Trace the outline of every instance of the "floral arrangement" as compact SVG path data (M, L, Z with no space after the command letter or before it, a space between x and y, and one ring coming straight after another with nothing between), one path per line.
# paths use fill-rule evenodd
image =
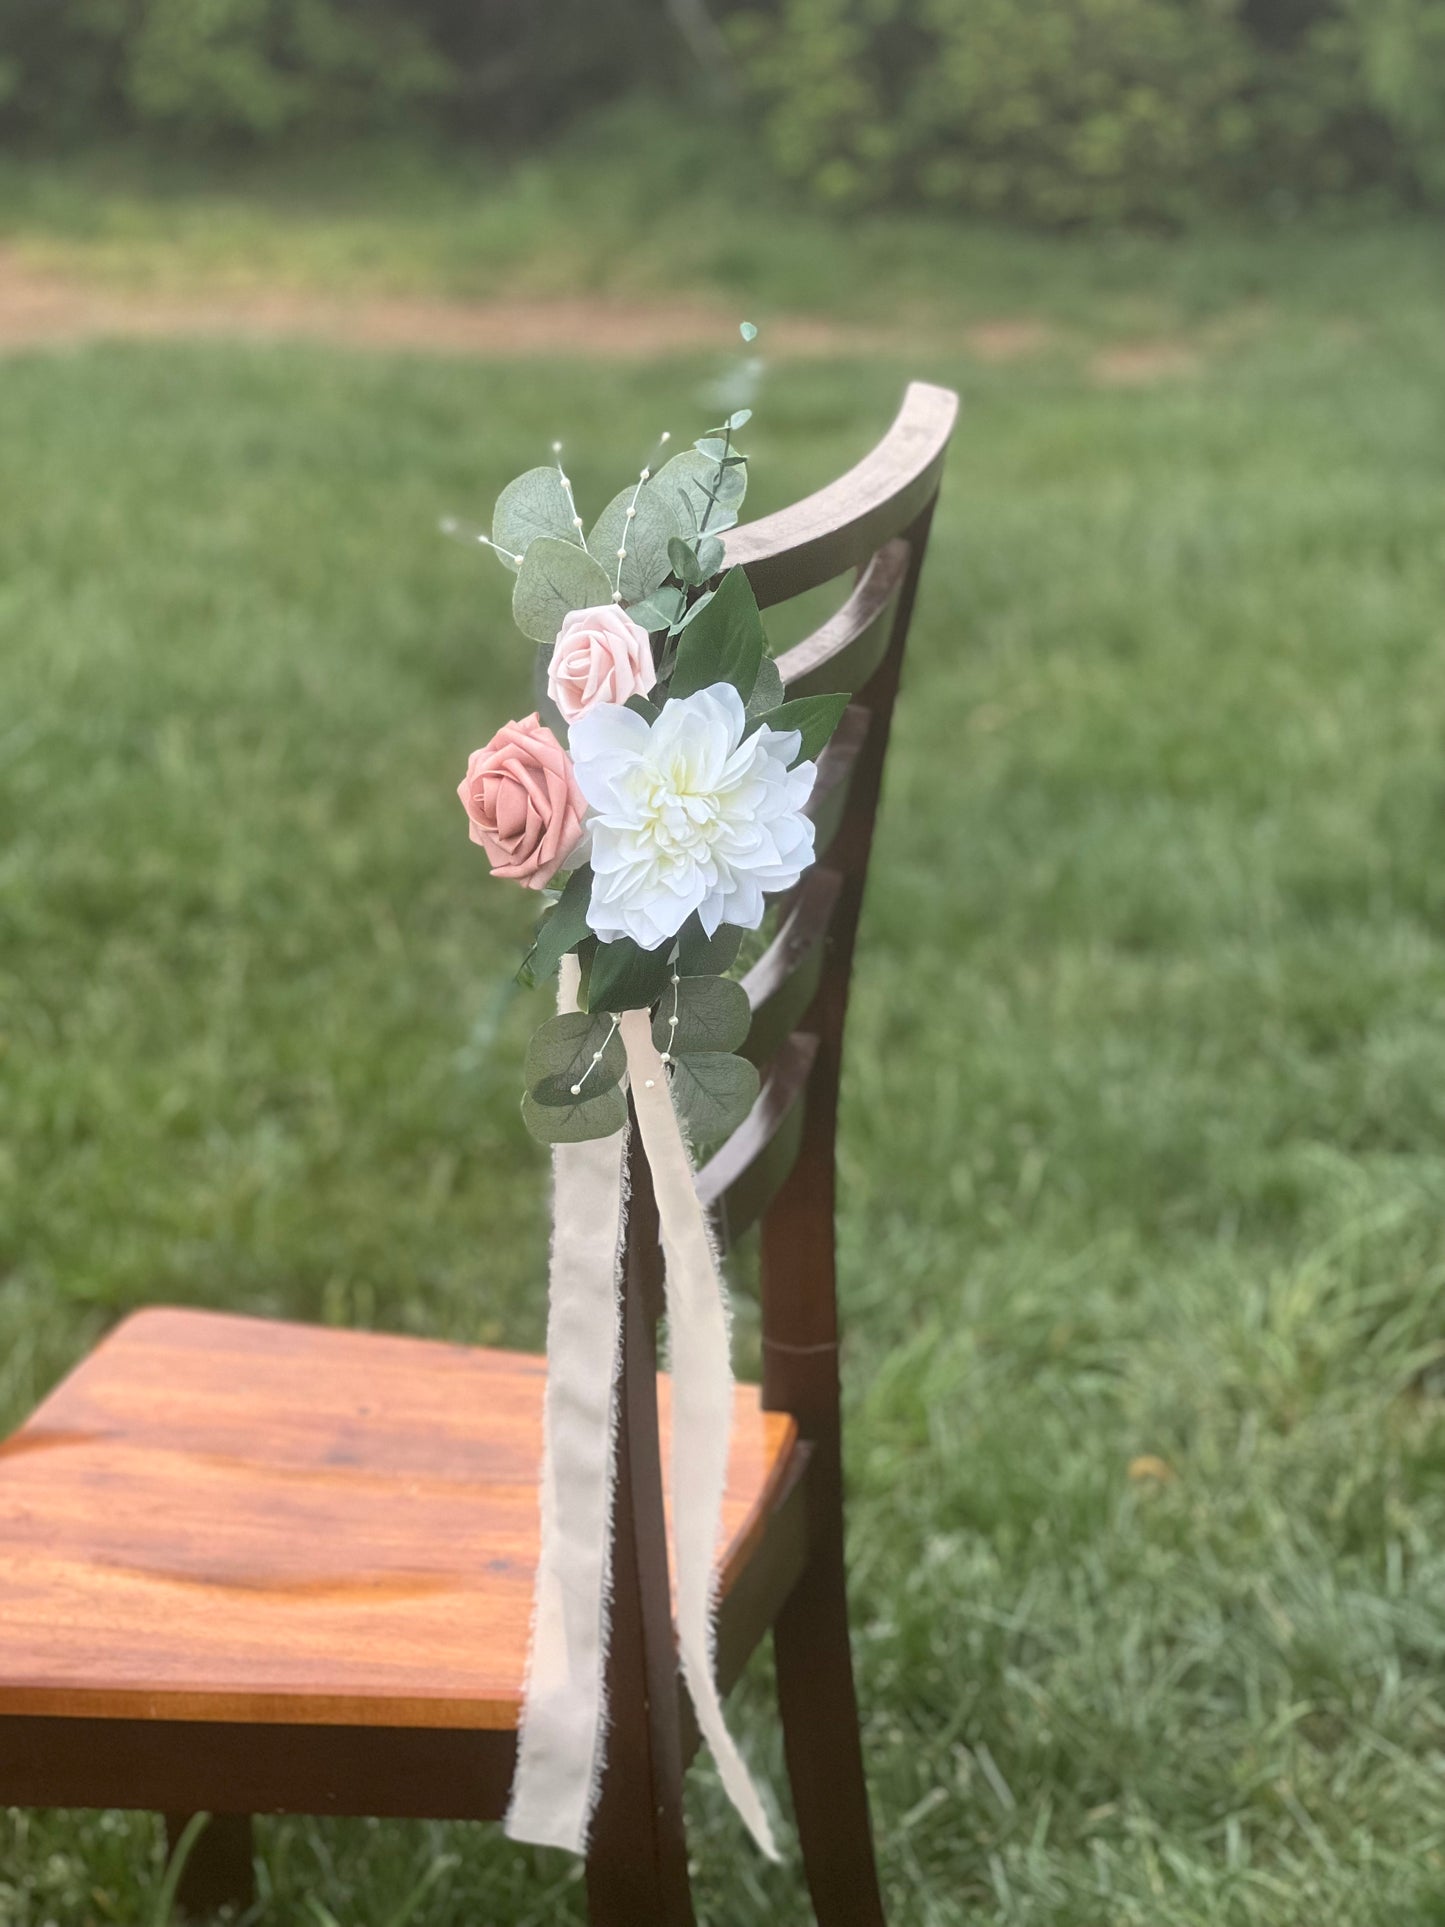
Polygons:
M718 1142L746 1115L758 1092L757 1071L737 1053L749 1030L748 998L728 972L747 932L762 925L768 896L794 886L813 859L813 827L806 814L818 757L848 702L838 694L788 701L744 570L726 567L725 533L736 524L747 483L747 460L735 440L752 415L745 407L661 465L646 464L587 527L561 461L529 470L502 490L485 543L516 576L511 606L519 630L537 644L535 714L506 723L471 757L458 793L493 874L544 894L547 907L519 977L532 986L553 978L565 956L577 957L577 1008L547 1019L534 1034L527 1055L523 1117L539 1140L560 1144L613 1135L626 1121L621 1013L647 1009L677 1115L694 1143Z

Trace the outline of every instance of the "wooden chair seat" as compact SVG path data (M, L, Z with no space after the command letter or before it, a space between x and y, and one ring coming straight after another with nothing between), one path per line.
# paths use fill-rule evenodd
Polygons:
M546 1362L541 1357L185 1310L152 1308L126 1320L62 1383L0 1451L0 1716L509 1731L516 1725L525 1665L538 1534L536 1489ZM762 1411L756 1387L738 1387L719 1559L724 1594L738 1582L785 1481L797 1436L792 1418ZM661 1381L660 1413L667 1464L668 1386Z

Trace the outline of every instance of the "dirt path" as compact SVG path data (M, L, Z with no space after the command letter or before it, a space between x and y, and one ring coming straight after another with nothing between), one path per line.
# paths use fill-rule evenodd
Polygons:
M641 300L610 296L469 301L436 297L365 294L340 298L298 290L245 287L162 291L116 287L39 267L16 249L0 245L0 353L118 338L171 339L313 340L353 347L498 359L561 356L627 361L687 350L712 351L734 338L736 314L702 300ZM1015 363L1071 346L1067 337L1035 317L1005 317L953 328L941 325L869 327L812 315L770 317L767 338L769 357L919 356L963 353L986 365ZM1201 363L1197 348L1181 341L1123 341L1087 354L1088 375L1101 386L1146 386L1195 374Z
M700 301L631 301L612 297L468 302L424 297L368 295L345 299L291 290L243 289L172 293L111 288L36 268L15 251L0 247L0 351L112 338L173 338L314 339L373 349L399 349L494 358L585 354L608 359L645 358L668 350L711 349L732 337L737 317ZM781 317L768 328L772 354L818 356L872 352L905 339L897 333L851 327L821 318Z

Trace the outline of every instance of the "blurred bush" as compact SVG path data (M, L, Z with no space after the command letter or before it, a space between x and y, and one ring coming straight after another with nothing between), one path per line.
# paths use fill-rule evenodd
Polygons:
M786 177L838 207L913 203L1036 223L1186 222L1200 213L1245 205L1303 206L1365 191L1404 200L1445 203L1445 0L710 0L532 0L0 0L0 139L51 144L141 130L173 143L262 145L418 128L510 144L541 142L577 115L640 87L674 88L689 52L717 67L722 25L748 113L760 118L773 159Z
M671 44L638 0L361 0L0 0L0 137L56 144L117 133L148 132L194 145L255 144L425 127L473 138L539 141L577 112L663 72Z
M1183 221L1203 211L1248 203L1307 204L1368 188L1406 197L1445 199L1445 0L777 0L736 10L728 24L751 87L763 102L770 146L784 173L841 206L917 202L1054 225L1084 221Z

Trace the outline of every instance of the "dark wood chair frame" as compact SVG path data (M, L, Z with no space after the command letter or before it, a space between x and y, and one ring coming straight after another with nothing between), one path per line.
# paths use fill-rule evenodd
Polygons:
M725 1691L771 1628L789 1779L807 1878L819 1927L883 1927L884 1913L875 1861L851 1658L846 1601L835 1246L835 1129L851 966L902 658L957 401L949 390L913 383L887 437L848 474L795 506L733 532L726 545L765 609L856 571L856 584L841 609L779 660L789 695L848 690L853 700L821 764L812 806L820 860L783 908L776 937L744 981L755 1013L747 1050L764 1075L752 1114L698 1174L723 1247L759 1225L764 1408L791 1414L799 1434L757 1547L720 1607L718 1666ZM212 1813L185 1872L181 1899L196 1909L250 1893L250 1813L497 1819L505 1810L515 1759L515 1735L499 1731L0 1716L0 1805L141 1807L165 1812L173 1839L191 1812ZM633 1151L625 1267L613 1607L608 1665L612 1717L608 1759L586 1867L589 1915L597 1927L691 1927L693 1920L683 1814L683 1772L698 1743L676 1664L665 1535L656 1378L662 1287L656 1215L646 1163Z

